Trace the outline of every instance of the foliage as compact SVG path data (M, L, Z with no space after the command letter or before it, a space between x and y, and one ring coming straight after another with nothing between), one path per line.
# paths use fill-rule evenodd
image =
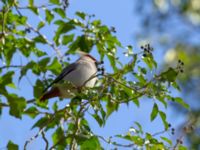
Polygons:
M38 133L23 145L25 150L30 142L41 135L46 145L45 149L57 149L61 150L66 148L73 149L103 149L103 141L115 146L124 147L154 149L166 149L175 148L184 149L181 142L177 142L174 147L172 141L166 137L156 138L154 134L150 133L144 133L140 124L136 122L134 126L125 134L118 133L112 138L108 139L96 134L90 126L86 117L86 111L94 118L100 127L104 126L109 116L120 108L120 104L128 104L133 103L139 107L140 101L145 97L154 101L154 105L150 117L152 122L156 117L160 117L164 126L164 131L160 134L170 129L166 113L159 107L158 103L162 103L166 109L170 101L176 102L184 107L188 108L188 106L181 98L171 95L169 88L179 89L176 81L177 75L181 72L179 68L171 68L159 73L155 73L157 65L153 55L153 49L150 44L146 44L137 52L133 52L132 46L124 47L114 34L116 29L105 26L92 15L81 12L76 12L76 18L69 18L66 13L67 1L49 0L49 3L39 6L35 5L33 0L29 0L28 6L21 6L20 2L15 0L2 0L1 4L3 5L0 14L1 25L0 28L1 33L0 38L0 57L2 66L0 66L0 93L1 97L0 110L8 108L10 115L19 119L23 119L22 116L26 115L33 119L37 117L37 120L31 129L38 128ZM110 73L101 73L105 69L100 68L98 85L91 89L86 89L72 98L70 102L65 101L65 106L58 105L64 101L57 100L53 102L52 106L47 102L43 103L38 100L41 95L43 90L53 79L49 76L54 76L58 75L63 65L67 65L69 63L64 63L66 55L71 57L78 49L87 52L95 51L99 55L101 60L108 60L112 69ZM28 100L25 96L26 91L20 92L20 83L24 81L30 75L32 83L29 88L33 89L34 100ZM24 10L36 16L40 16L44 20L33 23L33 25L28 22L30 21ZM118 48L125 50L124 56L129 62L125 64L116 57ZM115 142L115 138L126 139L129 144L125 145ZM56 30L52 37L46 36L49 26ZM18 149L17 145L9 141L7 147L9 149ZM57 57L50 57L51 51L55 51ZM45 137L48 132L52 133L51 137ZM149 72L154 72L153 76L149 77ZM22 61L16 61L20 56ZM50 145L50 141L54 144Z

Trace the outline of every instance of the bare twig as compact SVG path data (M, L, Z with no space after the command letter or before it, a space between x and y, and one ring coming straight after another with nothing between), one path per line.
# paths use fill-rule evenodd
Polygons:
M54 6L54 4L44 4L40 6L33 6L36 8L42 8ZM34 7L28 6L17 6L19 10L20 9L29 9Z
M13 68L22 68L24 66L20 65L10 65L8 66L1 66L0 69Z
M153 134L152 135L152 136L156 136L164 133L168 131L169 130L163 130L158 132L157 132Z
M46 150L48 150L48 147L49 143L46 137L45 138L45 134L43 130L42 133L41 131L42 137L46 144L45 149Z
M43 132L44 128L40 128L39 132L34 136L30 138L30 139L25 142L24 146L24 150L28 149L27 148L27 145L37 138L42 132Z
M122 144L114 142L109 139L110 140L105 139L104 137L99 135L94 135L96 136L105 142L109 144L113 144L112 145L121 147L128 148L135 146L136 145L132 143L130 144Z

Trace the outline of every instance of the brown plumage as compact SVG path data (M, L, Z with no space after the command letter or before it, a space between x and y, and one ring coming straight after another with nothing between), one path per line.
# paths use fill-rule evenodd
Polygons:
M60 97L61 96L60 91L58 87L55 87L53 88L49 91L44 94L40 99L40 101L45 101L47 99L55 97Z

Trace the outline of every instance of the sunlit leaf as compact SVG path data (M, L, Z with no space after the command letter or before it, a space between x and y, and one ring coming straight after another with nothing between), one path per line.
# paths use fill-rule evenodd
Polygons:
M85 20L86 14L83 12L76 12L76 15L83 19L84 20Z
M159 114L161 118L164 125L165 129L168 129L168 123L166 119L166 114L164 112L160 111L159 110Z
M173 99L173 100L187 109L191 108L190 107L187 103L185 103L181 97L176 97L174 98Z
M72 35L64 35L62 40L62 44L65 45L66 45L73 41L74 37L74 34L70 34Z
M93 149L98 150L102 150L100 143L97 137L96 136L92 136L92 137L81 144L80 149L83 150L95 150Z
M150 118L152 122L156 117L157 117L159 109L158 111L158 106L155 102L151 113L151 117Z
M171 146L172 146L172 141L171 140L167 138L162 136L161 139L166 142Z
M47 18L45 18L48 23L50 24L54 17L53 13L49 10L47 8L45 11L46 17Z
M54 8L53 11L60 15L63 19L64 18L66 17L65 12L63 9L59 8Z

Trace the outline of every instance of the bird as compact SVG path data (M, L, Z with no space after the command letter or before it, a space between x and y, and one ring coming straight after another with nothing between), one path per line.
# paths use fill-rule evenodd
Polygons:
M97 80L97 76L96 76L98 69L97 70L99 62L92 56L91 55L86 53L82 53L80 58L73 63L64 68L62 71L50 85L44 90L44 94L41 96L40 101L44 101L51 98L55 97L68 98L74 97L76 93L80 92L80 90L82 87L86 87L90 88L94 87L95 84ZM51 88L49 91L48 89L51 87Z

